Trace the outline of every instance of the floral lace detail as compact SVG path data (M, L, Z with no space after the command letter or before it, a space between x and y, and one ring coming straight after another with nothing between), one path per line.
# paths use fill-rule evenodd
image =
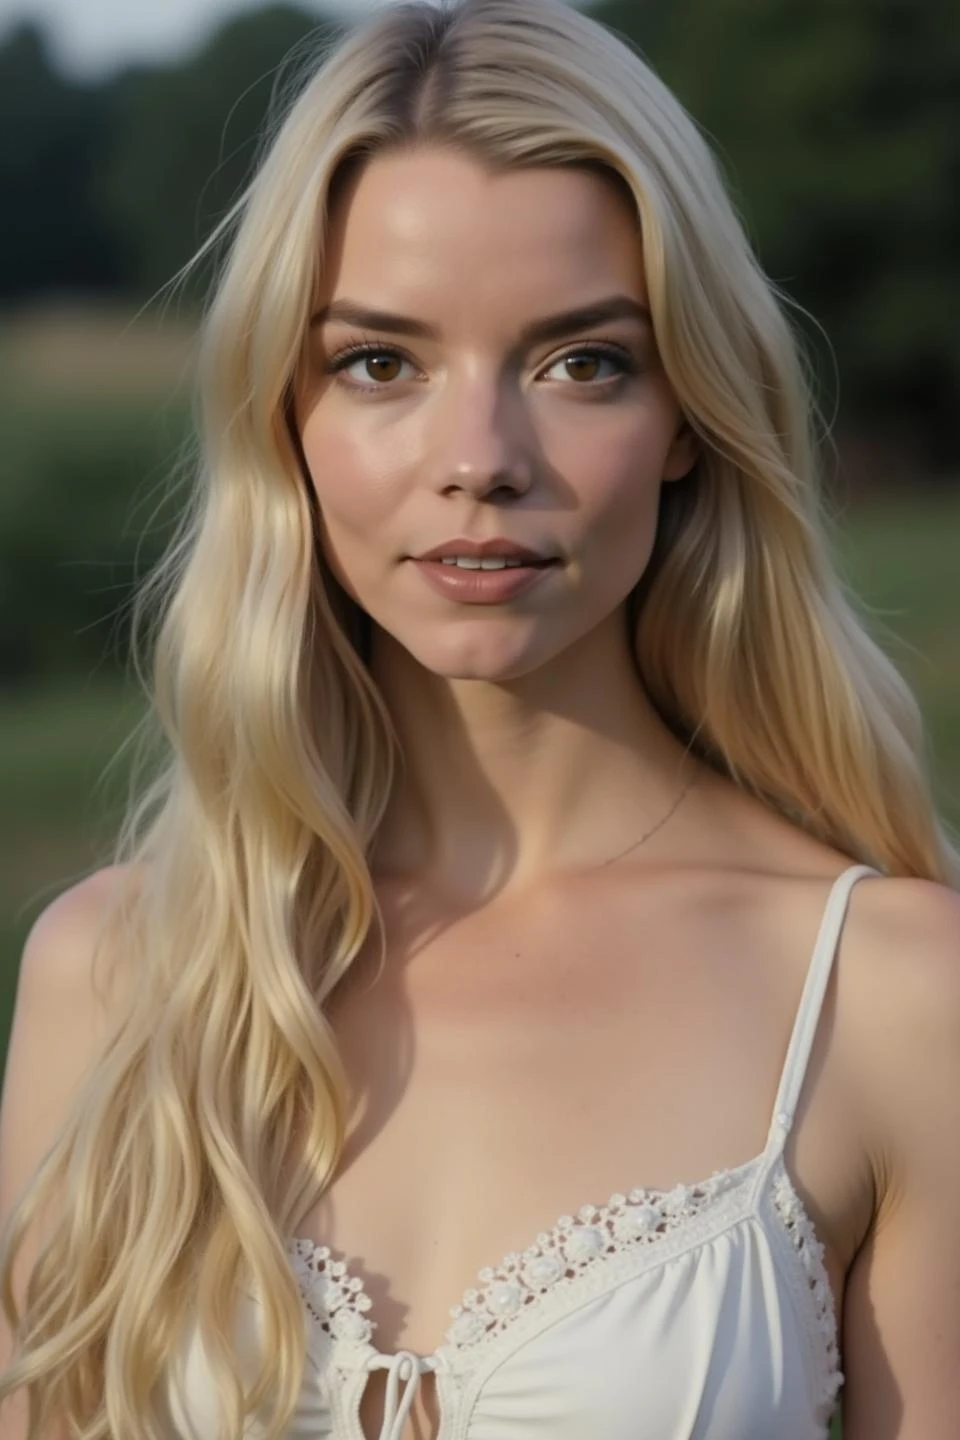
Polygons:
M372 1302L365 1292L360 1278L348 1276L345 1262L334 1260L328 1247L319 1247L305 1239L294 1239L290 1248L292 1266L309 1313L327 1333L340 1340L368 1342L377 1324L366 1317Z
M569 1282L584 1271L627 1250L653 1245L686 1221L693 1219L739 1180L738 1171L722 1171L703 1182L689 1186L679 1185L668 1191L633 1189L627 1195L615 1193L605 1206L584 1205L575 1216L563 1216L551 1231L539 1234L535 1244L520 1252L510 1252L496 1268L486 1267L477 1274L483 1288L467 1290L461 1303L450 1310L453 1321L444 1338L458 1350L501 1332L537 1298Z
M709 1209L716 1199L745 1182L763 1156L743 1167L717 1172L709 1180L664 1191L639 1188L613 1195L605 1206L583 1205L576 1216L564 1215L550 1231L542 1232L526 1250L508 1253L497 1267L486 1267L477 1273L482 1288L469 1289L450 1313L453 1320L444 1337L447 1345L461 1354L504 1331L543 1295L562 1289L587 1271L626 1253L658 1244ZM346 1262L334 1258L329 1248L301 1237L289 1241L290 1260L309 1315L328 1334L338 1341L369 1343L377 1324L366 1316L372 1305L359 1277L350 1276ZM825 1250L780 1158L770 1176L768 1193L809 1285L817 1326L823 1343L827 1372L820 1404L825 1416L832 1414L842 1382L834 1301L824 1261Z
M817 1320L827 1355L828 1373L822 1404L832 1410L844 1378L841 1371L834 1300L825 1264L825 1247L818 1238L813 1225L781 1161L772 1186L771 1194L774 1205L795 1248L812 1293Z

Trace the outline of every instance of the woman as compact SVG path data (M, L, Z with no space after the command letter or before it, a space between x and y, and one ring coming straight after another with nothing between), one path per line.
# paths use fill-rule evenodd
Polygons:
M844 1373L844 1440L935 1440L955 1433L960 1404L957 1208L960 1203L960 869L927 790L916 702L864 629L830 565L801 370L790 333L690 119L634 53L587 17L548 0L467 0L452 6L400 5L344 38L300 92L239 209L231 253L207 318L201 366L205 468L184 530L150 593L163 600L151 688L172 758L127 823L114 864L58 898L36 924L26 947L4 1098L5 1311L18 1340L1 1391L36 1408L34 1435L231 1436L508 1440L806 1440L826 1434ZM92 984L90 956L109 961L108 985Z

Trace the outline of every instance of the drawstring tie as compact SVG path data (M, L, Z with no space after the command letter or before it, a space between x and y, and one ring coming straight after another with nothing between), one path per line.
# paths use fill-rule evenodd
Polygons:
M383 1369L388 1371L383 1420L379 1440L401 1440L403 1428L415 1399L421 1374L435 1371L436 1363L432 1356L422 1357L408 1351L400 1351L393 1355L378 1355L371 1357L367 1365L368 1371ZM400 1381L406 1382L403 1394L398 1398Z

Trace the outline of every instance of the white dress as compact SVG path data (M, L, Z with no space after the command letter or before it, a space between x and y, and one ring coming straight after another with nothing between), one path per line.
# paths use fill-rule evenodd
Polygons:
M365 1440L357 1414L370 1370L386 1369L388 1378L380 1440L400 1440L422 1373L434 1371L441 1417L440 1440L824 1440L841 1383L834 1307L820 1243L785 1170L783 1152L805 1074L850 891L860 877L882 873L866 865L852 865L835 880L826 904L786 1058L765 1149L743 1165L667 1191L628 1187L599 1205L586 1204L477 1277L479 1286L462 1297L443 1342L431 1354L381 1353L374 1345L370 1301L341 1258L307 1240L291 1239L288 1252L303 1295L307 1358L303 1389L285 1440ZM218 1432L213 1390L195 1329L166 1390L177 1440L211 1440ZM255 1299L246 1296L238 1317L237 1346L253 1344L260 1311ZM247 1434L262 1433L254 1420Z

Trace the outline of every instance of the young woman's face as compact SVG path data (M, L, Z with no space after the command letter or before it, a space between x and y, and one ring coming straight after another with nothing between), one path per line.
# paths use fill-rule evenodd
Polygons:
M586 169L539 167L494 174L456 151L426 148L374 157L345 187L331 216L324 284L298 386L296 421L322 515L324 557L347 593L425 668L450 678L512 679L550 662L612 616L641 576L651 554L661 483L687 473L696 458L695 444L660 366L650 328L637 217L614 183ZM505 569L468 568L421 556L463 557L467 543L495 540L532 551L539 562Z

